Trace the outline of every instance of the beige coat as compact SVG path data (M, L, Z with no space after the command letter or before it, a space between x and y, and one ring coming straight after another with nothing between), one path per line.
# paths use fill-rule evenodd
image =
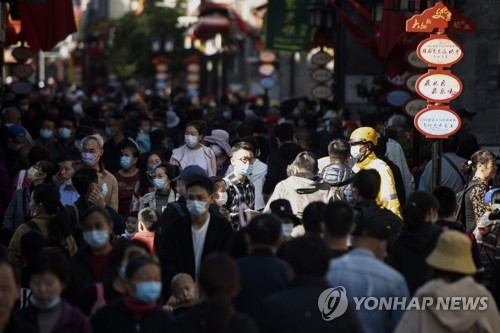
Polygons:
M118 211L119 199L119 189L117 179L108 171L104 169L100 169L102 170L98 173L98 181L101 188L106 183L107 191L104 197L106 204L112 208L116 211Z
M424 310L407 310L403 316L396 329L395 333L439 333L443 332L463 333L467 332L484 333L489 333L500 332L500 316L494 299L490 292L481 285L475 282L472 277L465 277L454 283L447 283L441 279L432 280L428 282L417 291L415 296L420 298L425 297L430 297L434 299L433 305L428 307ZM437 296L442 297L483 297L487 298L487 308L483 310L449 310L437 309ZM479 300L478 305L483 305Z
M9 244L8 251L8 256L11 261L18 266L22 266L24 263L23 258L21 252L21 248L20 244L22 236L33 229L25 223L22 223L16 230ZM41 213L32 219L37 225L45 239L48 235L48 227L52 219L52 215L45 213ZM61 245L67 248L72 256L78 251L75 239L70 235L61 241Z

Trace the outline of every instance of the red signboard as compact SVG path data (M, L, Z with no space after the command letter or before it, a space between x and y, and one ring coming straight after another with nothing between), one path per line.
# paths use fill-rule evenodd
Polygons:
M448 7L444 3L439 2L432 7L426 10L420 14L415 15L406 21L406 32L425 32L432 33L436 28L442 32L447 28L450 21L452 17L452 13Z
M460 129L461 121L459 116L447 106L429 106L417 114L414 119L414 124L418 130L428 138L447 138L455 133Z

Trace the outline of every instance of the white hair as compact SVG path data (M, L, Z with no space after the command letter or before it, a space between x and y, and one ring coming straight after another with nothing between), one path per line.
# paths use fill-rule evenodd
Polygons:
M102 137L98 134L93 134L87 136L82 139L82 146L84 145L86 141L91 140L91 139L97 141L98 144L101 149L103 149L104 143L104 141Z

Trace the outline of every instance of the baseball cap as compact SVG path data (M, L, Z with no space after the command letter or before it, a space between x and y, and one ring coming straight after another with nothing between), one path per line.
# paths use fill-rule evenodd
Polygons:
M388 224L384 221L380 219L366 218L361 218L356 221L355 228L351 236L358 236L375 238L381 240L388 240L390 237L390 230Z
M271 202L270 207L272 213L277 216L281 218L289 218L293 221L294 225L296 225L300 224L300 221L297 216L293 213L290 202L286 199L278 199Z
M14 143L16 143L20 144L25 142L26 140L26 133L25 129L21 126L17 125L13 125L8 128L7 135Z
M175 181L182 179L186 180L195 175L200 175L208 177L208 175L206 171L200 167L196 165L190 165L183 169L179 175L179 176L173 179Z
M486 192L484 199L484 203L488 205L491 204L492 195L497 191L500 191L500 188L497 187L497 188L490 189L490 190Z

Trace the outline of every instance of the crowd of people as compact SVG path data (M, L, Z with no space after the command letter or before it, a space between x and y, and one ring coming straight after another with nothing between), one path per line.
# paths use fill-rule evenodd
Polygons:
M431 188L430 166L409 168L403 142L408 125L400 114L386 119L376 114L364 115L360 122L351 119L348 110L333 111L315 107L306 99L288 100L266 111L251 98L235 94L195 107L193 97L178 89L170 100L120 89L86 95L82 90L65 92L37 91L23 97L8 93L1 117L0 146L0 332L323 332L500 332L500 317L497 306L500 301L500 188L493 187L497 173L496 155L476 147L470 132L445 139L441 187ZM391 308L374 310L359 307L356 298L407 298L420 297L486 297L486 309L441 310L434 305L424 309ZM325 313L335 311L338 304L327 301L324 310L319 303L324 291L341 285L349 300L339 317L325 319ZM462 116L473 118L473 114L463 109Z

